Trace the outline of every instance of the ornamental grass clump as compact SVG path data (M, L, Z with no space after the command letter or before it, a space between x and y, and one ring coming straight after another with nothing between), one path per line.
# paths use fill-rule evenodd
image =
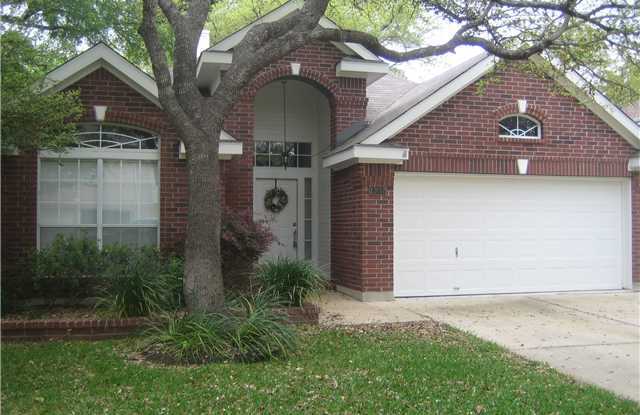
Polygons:
M306 300L312 296L317 295L326 288L326 280L322 274L311 262L303 260L286 258L279 258L271 260L267 260L259 266L256 272L256 278L260 285L266 290L273 291L281 305L290 306L302 306Z
M176 257L164 258L156 248L144 248L134 249L121 245L112 245L104 249L103 253L106 266L101 274L102 280L102 287L99 291L97 298L96 307L107 311L120 318L146 316L178 309L182 304L182 277L183 271L182 260Z
M180 313L165 316L157 325L147 330L141 349L144 356L153 361L172 364L199 364L225 361L254 362L278 358L285 358L296 348L296 339L294 330L287 322L285 317L275 312L273 307L278 304L273 296L265 291L249 296L240 296L229 301L223 312L209 314L199 313L188 314Z

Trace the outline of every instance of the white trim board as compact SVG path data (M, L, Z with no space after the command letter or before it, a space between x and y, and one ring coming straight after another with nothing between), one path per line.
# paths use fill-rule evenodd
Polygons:
M409 158L409 149L401 147L381 146L359 144L348 148L340 152L331 154L325 157L322 164L324 168L330 167L336 170L342 169L350 166L354 164L393 164L400 165Z
M103 68L145 97L162 110L158 97L158 90L154 78L147 74L104 43L99 43L83 52L49 72L43 80L43 92L52 91L56 92L64 89L98 69ZM220 141L238 141L223 129L220 136ZM237 148L229 150L229 144L221 145L221 151L230 151L230 155L242 154L237 152Z
M44 78L44 91L52 90L59 91L71 85L99 68L104 68L148 99L157 106L161 107L158 97L158 90L154 79L134 65L112 49L103 43L98 44L83 52L49 72Z
M266 14L247 25L213 45L206 51L227 51L239 44L252 27L258 24L276 21L286 16L296 10L302 7L303 2L299 0L290 0L279 7ZM345 53L357 56L363 59L373 61L381 61L377 56L360 44L349 42L332 42L336 47ZM318 22L319 26L329 29L338 29L339 26L324 15Z

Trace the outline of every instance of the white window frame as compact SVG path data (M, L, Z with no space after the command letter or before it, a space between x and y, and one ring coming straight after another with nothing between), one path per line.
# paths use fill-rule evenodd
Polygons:
M511 114L501 118L498 122L498 126L500 131L499 136L501 138L513 139L532 140L538 140L542 138L542 123L538 120L530 116L523 114ZM508 134L504 134L503 131L506 130L502 127L501 123L505 120L513 117L520 118L524 118L529 120L535 123L537 128L537 135L535 136L520 135Z
M157 149L152 150L146 149L125 149L103 148L70 148L63 153L43 150L38 152L37 177L37 198L36 202L37 228L37 248L41 249L41 227L62 228L96 228L96 237L98 246L101 250L103 246L102 233L104 226L102 222L103 172L103 160L120 160L157 161L158 177L160 177L160 141ZM42 160L50 160L71 159L97 160L97 216L96 225L49 225L41 223L40 218L40 200L39 200L41 181L41 164ZM143 224L133 224L109 225L106 227L112 227L123 228L127 227L140 228L144 227L157 228L156 246L160 245L160 217L157 225Z

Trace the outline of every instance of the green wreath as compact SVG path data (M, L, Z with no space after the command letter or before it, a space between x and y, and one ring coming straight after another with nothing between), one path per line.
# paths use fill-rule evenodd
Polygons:
M281 188L275 187L270 190L266 192L264 199L264 204L266 209L274 213L278 213L284 209L288 203L288 194Z

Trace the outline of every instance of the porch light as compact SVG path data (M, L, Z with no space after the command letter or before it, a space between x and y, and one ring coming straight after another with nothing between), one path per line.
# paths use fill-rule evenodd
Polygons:
M94 105L95 118L98 123L104 122L107 109L107 106L99 105Z
M527 101L523 99L517 101L517 105L519 113L526 113L527 109Z
M179 144L178 159L182 160L186 159L186 147L183 141L180 141Z
M518 173L521 175L527 175L528 165L529 160L527 159L518 159L517 162Z

